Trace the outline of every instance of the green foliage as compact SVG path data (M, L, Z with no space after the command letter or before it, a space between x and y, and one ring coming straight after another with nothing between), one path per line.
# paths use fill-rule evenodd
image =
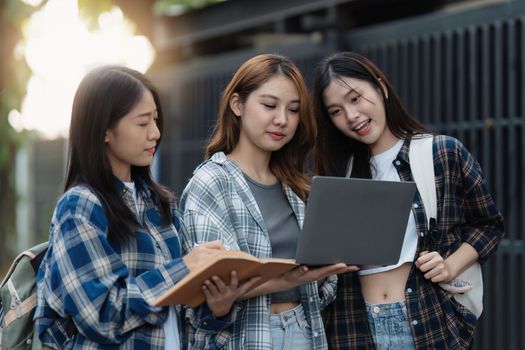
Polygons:
M160 14L165 14L171 12L170 8L176 7L180 7L180 10L177 12L183 12L201 8L213 4L226 1L227 0L156 0L154 5L154 9L155 13Z
M14 53L16 46L22 38L22 27L31 14L40 8L26 5L21 0L5 0L0 2L0 271L12 258L12 244L14 240L15 224L15 212L16 196L14 186L14 163L17 149L23 141L25 134L16 132L10 125L8 121L8 113L13 109L20 109L22 99L26 92L26 86L30 74L30 70L25 61L14 57Z
M14 58L14 50L18 42L21 38L21 29L25 21L37 8L25 5L19 0L8 0L2 3L4 7L0 10L0 71L1 75L0 80L0 174L5 167L10 166L14 154L13 153L23 139L24 135L13 130L8 121L8 113L13 109L19 109L23 98L26 92L26 87L31 71L24 60L18 60Z
M35 7L24 4L21 0L4 0L2 6L2 1L0 1L0 7L3 6L3 20L8 21L12 23L17 26L19 26L36 11L42 7L45 4L44 0L39 6Z
M78 0L78 5L81 17L88 25L91 30L95 30L98 29L98 18L101 13L109 11L115 5L113 0Z

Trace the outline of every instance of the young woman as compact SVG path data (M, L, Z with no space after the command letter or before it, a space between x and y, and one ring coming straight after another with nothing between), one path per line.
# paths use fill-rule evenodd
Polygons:
M304 214L304 202L309 190L309 179L304 173L306 156L315 138L315 124L303 78L294 64L282 56L266 54L257 56L244 63L236 72L223 93L216 128L206 151L206 161L197 168L181 197L181 208L191 237L196 243L218 240L230 248L247 252L261 258L275 257L294 258ZM236 303L227 318L219 321L225 326L223 332L202 334L197 331L190 341L195 348L260 349L326 349L327 345L320 312L334 298L336 282L334 274L355 269L341 263L315 269L301 266L282 276L265 283L243 296L243 300Z
M169 191L152 180L150 173L150 166L161 139L163 116L157 92L144 75L129 69L114 66L95 69L84 78L75 94L70 131L70 148L65 192L58 201L51 224L48 250L40 269L38 279L38 299L35 319L38 333L44 346L57 349L120 349L185 349L185 340L181 331L184 325L179 307L160 308L151 306L154 301L202 261L224 248L219 241L198 247L182 258L182 245L186 244L186 232ZM210 294L209 309L220 316L244 290L237 287L234 275L232 286L221 286L221 294Z
M396 265L383 267L362 267L359 272L342 275L339 279L336 300L327 310L325 319L331 347L335 349L465 349L471 347L476 321L476 317L439 287L439 283L450 281L476 261L483 262L494 252L503 234L503 221L487 188L477 161L458 140L447 136L434 136L433 149L437 198L437 232L430 233L427 227L424 208L419 193L415 195L400 259ZM413 181L408 154L412 138L428 133L427 129L405 111L398 97L384 75L371 61L356 53L338 53L323 60L316 71L314 92L319 134L315 152L315 165L320 175L360 177L394 181ZM429 241L436 241L431 247Z

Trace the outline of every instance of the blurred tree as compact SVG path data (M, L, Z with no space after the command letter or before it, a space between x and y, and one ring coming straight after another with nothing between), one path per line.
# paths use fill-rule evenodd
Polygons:
M16 151L22 140L24 135L13 130L8 121L8 113L13 109L19 109L25 90L27 80L30 74L30 70L23 59L15 57L15 49L22 36L21 30L23 21L39 8L26 5L19 0L0 0L0 268L4 268L12 259L13 253L10 249L14 240L15 230L15 217L16 195L14 187L14 177L13 173Z
M78 5L80 13L82 18L90 27L90 29L98 29L98 18L101 13L108 11L114 6L114 0L77 0Z
M175 14L181 13L192 10L204 7L212 4L227 1L225 0L155 0L155 13L160 14L171 14L175 11Z
M40 10L46 4L48 0L33 1L37 6L29 5L20 0L0 0L0 278L6 266L12 260L15 237L15 220L16 196L14 178L14 172L16 151L28 133L19 133L12 128L8 121L9 112L14 109L20 110L21 103L26 91L26 86L31 72L22 54L16 54L18 44L22 42L23 37L22 32L25 21L36 11ZM170 7L177 6L184 12L226 0L77 0L82 17L93 29L98 26L98 18L101 13L109 10L114 5L120 6L125 14L135 21L146 35L151 34L151 25L154 14L170 14Z

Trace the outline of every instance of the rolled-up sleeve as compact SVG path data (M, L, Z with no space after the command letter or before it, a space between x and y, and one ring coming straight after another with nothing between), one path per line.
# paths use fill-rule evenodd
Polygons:
M483 177L481 168L476 160L461 143L458 142L458 155L461 162L461 169L463 181L464 195L462 203L466 222L461 228L462 241L467 243L476 249L479 255L479 260L482 264L496 249L498 244L504 235L504 227L502 214L498 210L490 193Z

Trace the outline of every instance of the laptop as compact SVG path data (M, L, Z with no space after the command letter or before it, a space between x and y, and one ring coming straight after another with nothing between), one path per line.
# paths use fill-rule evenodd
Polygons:
M415 182L399 182L352 178L317 176L313 178L311 190L306 207L302 233L297 247L296 258L297 263L316 266L342 262L351 265L395 265L399 259L416 187Z

